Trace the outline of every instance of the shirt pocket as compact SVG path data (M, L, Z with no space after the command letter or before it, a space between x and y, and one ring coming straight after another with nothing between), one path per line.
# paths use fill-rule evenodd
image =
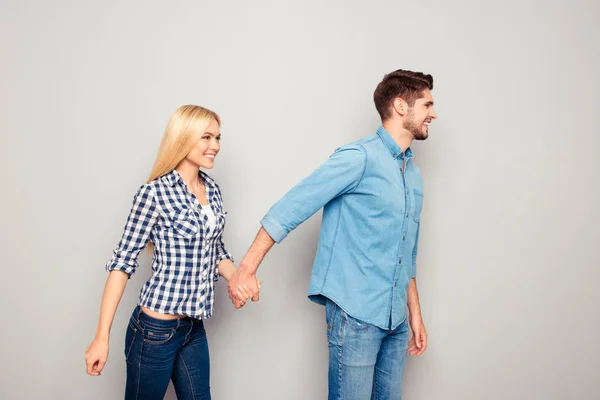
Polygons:
M415 189L414 191L413 189L414 197L414 201L415 207L413 216L414 222L419 223L420 221L420 215L422 210L423 202L423 193Z
M223 229L225 224L228 213L221 208L216 208L216 213L215 211L217 230L219 231Z
M172 232L175 236L190 239L194 237L198 234L199 228L197 219L192 210L186 208L181 209L177 209L169 213L169 218L171 225Z

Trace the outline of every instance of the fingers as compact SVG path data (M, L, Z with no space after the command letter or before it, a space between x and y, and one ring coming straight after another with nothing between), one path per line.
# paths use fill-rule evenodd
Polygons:
M409 355L414 356L419 356L423 354L427 346L427 337L426 333L419 333L417 337L413 336L409 342L407 351Z
M252 293L248 287L249 286L243 285L238 285L236 294L238 299L241 300L245 301L250 298L252 297Z
M419 356L423 354L426 349L427 345L427 337L426 333L422 333L420 336L420 340L419 345L420 345L419 350L416 355Z
M239 309L243 306L245 302L241 302L238 297L234 286L232 286L230 281L230 283L228 286L228 294L231 301L235 309Z
M86 370L87 374L94 376L98 376L100 371L96 371L96 366L98 362L98 359L90 358L89 359L86 355Z
M249 288L245 285L238 285L237 290L235 294L235 303L233 304L237 303L237 304L236 308L240 308L244 306L248 299L252 297L252 294Z
M93 375L93 363L88 362L88 360L86 360L86 373L89 375Z
M256 278L255 279L257 289L256 290L251 297L253 302L257 302L259 301L259 297L260 289L262 281L260 279Z
M233 276L228 283L228 294L230 299L232 303L236 309L239 309L241 306L236 294L237 288L237 271Z
M95 339L86 349L86 354L84 358L86 365L86 373L92 376L97 376L101 375L101 373L107 361L109 351L108 347L108 343L102 340Z
M259 295L262 281L260 279L256 279L258 289L254 295L252 297L252 301L255 302L259 301Z
M408 348L407 350L408 354L412 356L416 354L417 350L414 336L409 342Z
M236 294L238 298L246 301L251 298L253 302L259 301L259 295L261 283L262 282L258 279L255 280L256 285L253 288L251 284L238 285L238 289Z
M100 375L106 363L106 360L104 360L100 359L96 366L95 370L97 371L98 375Z
M242 308L245 305L246 301L247 300L240 300L236 295L232 300L232 302L235 308L238 309Z
M228 285L228 291L229 297L236 309L242 308L249 299L255 302L259 300L259 293L262 281L254 276L253 277L242 279L231 279Z

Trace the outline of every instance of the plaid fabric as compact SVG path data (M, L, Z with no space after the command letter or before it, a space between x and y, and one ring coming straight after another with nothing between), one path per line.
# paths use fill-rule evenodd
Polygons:
M218 278L218 263L224 259L234 260L224 247L222 237L227 213L223 211L222 196L218 185L207 175L199 170L199 175L205 184L208 201L216 217L216 225L212 227L208 224L208 217L195 197L188 190L183 180L176 170L142 186L135 195L132 208L128 217L124 232L111 260L106 265L106 271L119 270L132 276L138 265L138 256L150 240L154 246L154 256L152 264L153 274L141 290L139 304L159 313L184 315L196 318L208 318L212 315L214 303L214 283Z

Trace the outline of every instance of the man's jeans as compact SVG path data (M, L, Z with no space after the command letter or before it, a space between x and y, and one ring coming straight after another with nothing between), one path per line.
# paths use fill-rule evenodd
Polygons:
M408 321L406 320L393 331L383 330L375 326L364 323L348 315L331 300L327 300L326 307L327 333L329 344L329 400L382 400L401 399L402 375L407 353L408 343Z
M178 400L204 399L210 400L210 379L208 343L202 320L183 318L175 320L161 320L151 317L143 312L138 305L132 314L126 334L125 353L127 364L126 400L162 400L168 387L169 381L173 380Z

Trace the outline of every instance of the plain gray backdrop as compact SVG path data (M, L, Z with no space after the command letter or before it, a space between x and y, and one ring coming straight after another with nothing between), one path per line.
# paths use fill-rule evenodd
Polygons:
M150 270L147 254L126 290L113 324L109 362L100 378L85 375L84 350L93 338L106 274L104 267L119 239L135 192L148 176L166 123L177 106L192 103L212 108L222 116L222 149L211 175L220 183L229 215L225 235L226 245L238 262L250 244L267 209L294 184L321 164L336 147L374 132L380 123L371 96L384 74L400 68L424 71L435 76L434 97L439 118L431 126L429 140L413 145L426 184L417 281L430 345L424 356L409 359L404 376L405 400L598 399L600 372L600 290L599 135L597 123L600 100L600 6L598 1L436 1L134 1L115 2L4 0L0 2L0 109L2 202L1 257L0 399L120 399L125 386L124 335L127 321ZM327 349L323 308L305 298L320 224L319 212L272 250L258 271L264 283L260 301L236 312L229 303L224 279L218 283L216 315L206 322L211 354L213 399L326 399ZM171 387L166 398L176 398Z

